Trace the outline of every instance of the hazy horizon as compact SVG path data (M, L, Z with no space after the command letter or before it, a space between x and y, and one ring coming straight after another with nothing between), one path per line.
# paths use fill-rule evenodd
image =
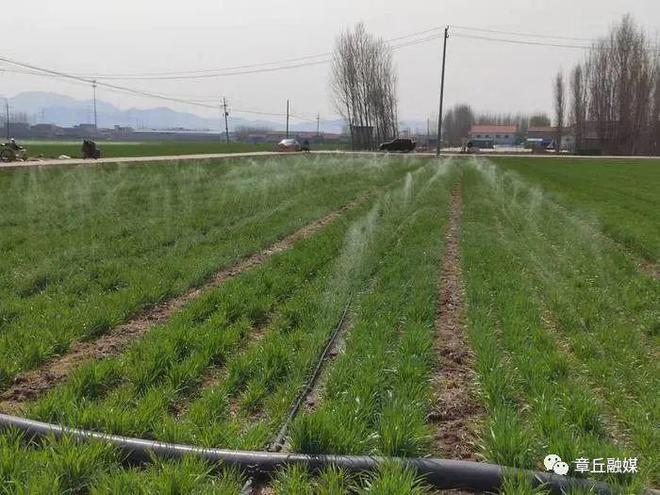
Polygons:
M417 0L406 2L404 9L399 2L353 2L341 0L317 2L314 6L290 1L252 1L249 5L222 1L200 0L187 8L181 2L140 1L88 2L69 0L44 4L35 0L27 0L13 5L7 15L14 19L2 25L0 56L63 72L88 75L205 70L305 57L332 51L336 34L362 20L370 32L387 40L447 25L573 38L590 39L605 35L611 25L627 12L655 39L659 34L660 2L647 0L633 2L585 0L579 3L560 0L539 6L524 0L500 1L496 7L490 2L479 0L468 4L454 0L430 4ZM470 103L477 112L551 112L552 78L559 69L568 70L585 55L585 50L574 48L510 44L457 36L480 33L452 27L447 59L446 108L456 103ZM287 97L291 100L293 114L312 118L318 111L324 120L336 117L329 92L329 64L315 64L287 70L210 79L156 81L132 80L107 81L134 89L198 100L228 98L233 115L254 120L255 114L242 114L239 109L283 114ZM399 72L400 115L403 120L422 120L437 112L442 41L441 37L396 50L395 57ZM92 97L91 85L9 72L0 72L0 96L11 96L28 91L52 92L86 100ZM98 97L123 109L165 106L207 117L217 115L218 110L117 93L98 87ZM585 40L537 39L541 42L579 46L589 43ZM479 36L513 39L508 35L483 33ZM411 40L427 38L433 32Z

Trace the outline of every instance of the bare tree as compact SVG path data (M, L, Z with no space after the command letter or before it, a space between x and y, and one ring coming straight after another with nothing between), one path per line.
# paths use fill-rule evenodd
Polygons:
M590 52L587 62L589 73L588 85L589 101L588 115L593 120L600 140L606 152L614 154L636 154L649 152L653 124L653 96L657 83L657 53L642 28L638 28L630 16L626 14L619 24L615 25L607 37L597 42Z
M653 107L651 115L651 127L650 152L655 155L660 155L660 50L657 54L655 65L655 73L654 77L655 81L655 85L653 99Z
M25 112L15 112L10 115L10 123L29 123L29 117L27 113Z
M349 125L353 144L360 143L363 147L373 148L375 143L393 138L398 134L398 122L397 77L393 61L391 48L382 40L367 33L364 26L361 22L354 29L345 31L337 38L333 56L331 83L336 108ZM373 129L373 133L365 131Z
M556 127L555 148L558 153L561 148L562 133L564 125L565 109L565 95L564 80L562 72L559 72L556 77L554 87L554 97L555 115Z
M570 104L571 108L570 115L570 119L574 129L576 150L584 149L584 141L586 129L586 123L588 103L585 77L585 73L582 65L578 63L572 71L570 79Z
M529 117L529 124L528 122L529 127L549 127L551 124L551 120L546 113L537 113L539 114L534 114Z
M450 146L459 146L463 143L463 139L467 137L470 129L475 120L474 114L470 106L465 104L460 104L453 107L443 118L443 140L447 142Z

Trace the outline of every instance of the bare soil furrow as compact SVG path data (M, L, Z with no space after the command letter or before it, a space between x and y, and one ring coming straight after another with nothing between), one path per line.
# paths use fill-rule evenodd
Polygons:
M473 355L467 341L463 320L464 306L464 295L459 251L460 225L462 213L462 199L460 186L453 191L450 207L449 219L439 292L435 326L436 334L435 347L437 358L437 367L432 381L434 392L434 404L429 419L433 426L436 445L440 454L447 458L456 459L475 460L475 446L478 426L484 413L483 407L474 396L475 374L473 370Z

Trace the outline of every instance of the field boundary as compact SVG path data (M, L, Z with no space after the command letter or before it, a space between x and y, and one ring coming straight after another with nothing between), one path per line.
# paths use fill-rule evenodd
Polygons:
M213 154L166 155L156 156L130 157L102 158L94 160L76 159L66 159L62 160L56 159L34 160L22 162L14 162L7 164L0 164L0 170L12 170L27 168L42 168L76 166L92 166L112 164L155 163L162 162L162 163L182 161L217 160L266 157L273 156L294 156L298 154L294 153L289 153L262 151L264 152L219 153Z
M168 300L140 313L125 323L115 327L108 333L91 342L78 342L72 345L67 353L51 360L39 368L25 372L17 376L9 388L0 394L0 411L11 412L19 412L25 403L41 396L50 389L66 380L73 371L85 362L107 358L121 354L128 345L144 336L152 327L166 323L177 312L194 299L251 269L263 264L275 255L291 249L298 241L309 238L367 199L371 195L367 193L297 230L283 239L276 241L260 251L252 254L217 272L210 281L179 296Z
M432 381L434 401L429 419L432 426L436 448L451 459L474 460L478 425L484 413L483 408L473 396L474 373L473 368L473 355L467 341L463 317L465 308L460 255L460 227L462 216L462 190L459 182L452 193L449 210L449 220L446 235L445 248L438 294L438 303L435 322L435 341L436 367Z
M0 170L13 170L27 168L39 168L77 166L92 166L108 164L170 163L180 161L223 160L245 158L306 156L302 153L289 153L273 151L256 152L221 153L127 157L103 158L95 160L73 159L58 160L60 159L35 160L5 164L0 164ZM549 160L562 160L569 159L586 161L603 160L660 160L658 156L615 156L537 155L514 153L498 153L466 154L455 152L442 152L439 157L467 157L489 158L493 157L527 159L532 158L539 158ZM367 151L321 150L311 152L311 155L340 155L389 156L383 152ZM397 154L396 156L411 158L434 158L436 153L426 152L417 152L410 154Z

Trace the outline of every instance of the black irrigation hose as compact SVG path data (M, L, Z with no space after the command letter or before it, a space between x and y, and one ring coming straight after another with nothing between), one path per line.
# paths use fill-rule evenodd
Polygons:
M130 460L136 462L151 462L154 456L159 458L179 460L187 456L193 456L214 464L237 468L256 478L262 478L286 466L297 465L316 473L331 466L353 473L371 472L378 469L382 463L394 462L414 471L428 483L439 489L466 489L483 492L495 492L499 490L507 474L524 476L535 486L543 486L552 493L559 495L573 489L580 489L601 495L613 493L611 488L605 483L567 477L558 475L504 467L485 463L427 458L393 458L362 456L324 455L237 451L181 445L93 432L0 414L0 430L18 430L29 438L44 438L52 436L57 439L67 436L82 442L94 440L106 442L117 448Z
M285 439L289 428L299 411L305 398L311 393L320 374L322 368L328 357L328 355L334 344L344 324L352 299L350 295L339 321L332 333L329 337L323 350L318 358L314 369L312 373L308 378L303 388L293 403L274 440L268 446L266 452L280 452L284 445ZM245 483L240 491L240 495L247 495L252 493L254 489L254 480L251 476Z
M326 344L318 359L315 367L312 373L308 378L303 389L298 396L292 405L287 416L274 440L269 446L268 451L273 452L278 452L282 449L288 429L298 413L303 402L307 396L311 393L320 374L322 368L328 357L328 355L334 344L343 326L352 300L351 296L345 306L340 319L337 325L328 339Z

